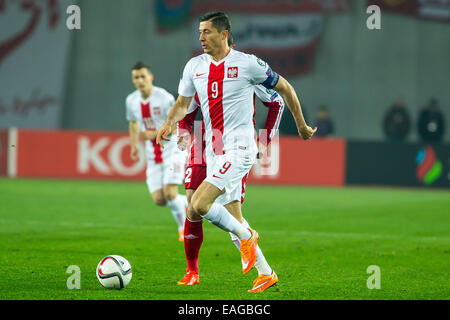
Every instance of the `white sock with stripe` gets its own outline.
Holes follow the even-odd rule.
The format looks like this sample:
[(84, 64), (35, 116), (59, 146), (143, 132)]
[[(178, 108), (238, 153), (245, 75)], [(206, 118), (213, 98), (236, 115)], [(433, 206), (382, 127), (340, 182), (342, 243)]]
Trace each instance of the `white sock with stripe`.
[(204, 218), (213, 224), (225, 231), (230, 232), (237, 236), (241, 240), (250, 238), (251, 234), (249, 230), (239, 223), (239, 221), (233, 217), (229, 211), (223, 206), (214, 202), (207, 214), (202, 217)]
[(186, 217), (187, 199), (185, 195), (182, 195), (178, 194), (173, 200), (169, 201), (167, 201), (167, 205), (170, 209), (172, 213), (174, 218), (178, 225), (178, 230), (182, 230), (184, 228), (184, 224)]
[[(258, 244), (257, 249), (257, 258), (255, 264), (255, 268), (257, 269), (258, 273), (259, 274), (270, 275), (272, 274), (272, 270), (268, 263), (267, 262), (264, 255), (263, 254)], [(238, 249), (240, 249), (240, 240), (237, 238), (231, 233), (230, 234), (231, 238), (233, 242)], [(248, 223), (244, 218), (243, 221), (242, 225), (246, 228), (250, 228), (249, 224)]]

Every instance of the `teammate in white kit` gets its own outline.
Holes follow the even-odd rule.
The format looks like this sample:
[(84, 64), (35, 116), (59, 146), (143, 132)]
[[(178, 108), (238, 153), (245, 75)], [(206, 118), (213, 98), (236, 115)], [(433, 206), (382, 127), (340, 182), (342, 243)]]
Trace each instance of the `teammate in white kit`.
[(157, 131), (164, 123), (171, 108), (175, 101), (174, 97), (164, 89), (153, 85), (153, 75), (148, 66), (138, 61), (132, 69), (132, 81), (137, 90), (126, 97), (126, 117), (129, 122), (129, 129), (131, 149), (130, 156), (132, 160), (137, 161), (138, 157), (137, 143), (139, 139), (145, 140), (147, 164), (146, 177), (147, 186), (156, 205), (169, 207), (177, 223), (179, 240), (183, 242), (184, 226), (187, 204), (186, 196), (178, 194), (178, 185), (183, 184), (186, 153), (177, 148), (177, 138), (175, 134), (164, 143), (164, 149), (155, 141)]
[(198, 94), (205, 124), (206, 136), (207, 177), (194, 193), (188, 214), (190, 220), (197, 220), (202, 217), (224, 230), (232, 233), (241, 241), (240, 248), (243, 272), (248, 273), (256, 262), (258, 236), (257, 232), (243, 226), (223, 205), (231, 200), (240, 201), (240, 187), (242, 179), (249, 171), (255, 161), (258, 150), (254, 138), (253, 115), (253, 84), (261, 84), (268, 89), (274, 89), (282, 95), (296, 122), (299, 134), (306, 140), (311, 138), (317, 130), (306, 125), (301, 109), (300, 104), (294, 89), (285, 79), (276, 73), (261, 59), (232, 49), (228, 46), (228, 35), (231, 30), (231, 23), (224, 13), (217, 12), (208, 14), (200, 18), (200, 41), (205, 53), (190, 60), (185, 67), (179, 86), (179, 97), (170, 112), (166, 122), (157, 133), (157, 142), (162, 146), (176, 123), (184, 118), (195, 92)]

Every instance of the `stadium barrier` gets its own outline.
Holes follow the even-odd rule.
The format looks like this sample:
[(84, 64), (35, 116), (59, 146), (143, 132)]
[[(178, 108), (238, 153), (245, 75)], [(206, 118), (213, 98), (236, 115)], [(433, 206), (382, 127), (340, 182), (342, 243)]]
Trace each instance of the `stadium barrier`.
[(255, 184), (298, 185), (337, 186), (341, 186), (345, 184), (346, 142), (344, 139), (331, 138), (315, 138), (309, 141), (305, 141), (298, 137), (292, 136), (284, 136), (277, 139), (273, 140), (270, 149), (270, 157), (265, 157), (256, 163), (250, 174), (248, 182)]
[(7, 167), (8, 159), (8, 139), (9, 135), (8, 134), (8, 130), (0, 130), (0, 176), (4, 176), (8, 175)]
[[(19, 130), (11, 129), (9, 134), (15, 136), (10, 143), (16, 146), (7, 149), (15, 154), (15, 160), (8, 164), (10, 177), (94, 179), (145, 180), (146, 162), (144, 156), (144, 143), (139, 143), (140, 160), (134, 164), (129, 157), (129, 140), (127, 132), (62, 131), (30, 130)], [(345, 181), (345, 141), (341, 139), (319, 139), (306, 142), (294, 137), (281, 137), (273, 142), (271, 149), (271, 158), (266, 157), (255, 166), (249, 178), (249, 183), (274, 184), (343, 185)]]
[[(332, 138), (315, 138), (309, 141), (304, 141), (296, 137), (279, 137), (272, 142), (269, 152), (270, 156), (265, 156), (262, 160), (258, 160), (251, 172), (248, 183), (254, 184), (331, 186), (356, 185), (375, 185), (445, 187), (450, 187), (450, 145), (426, 145), (410, 143), (358, 142)], [(9, 129), (0, 131), (0, 175), (12, 177), (38, 178), (87, 179), (137, 180), (145, 181), (146, 161), (144, 155), (144, 143), (139, 143), (140, 160), (134, 163), (129, 157), (129, 141), (128, 132), (62, 131)]]
[(134, 163), (129, 157), (129, 139), (127, 133), (119, 132), (58, 131), (34, 130), (20, 130), (16, 134), (15, 148), (10, 150), (16, 153), (16, 162), (7, 165), (15, 166), (15, 170), (9, 170), (10, 176), (21, 177), (44, 178), (102, 179), (125, 179), (136, 180), (145, 178), (146, 161), (143, 156), (144, 148), (143, 143), (139, 143), (140, 160)]
[(356, 142), (355, 141), (347, 143), (347, 159), (346, 184), (351, 185), (384, 185), (418, 187), (431, 187), (446, 188), (450, 187), (450, 145), (446, 144), (399, 143), (379, 142)]

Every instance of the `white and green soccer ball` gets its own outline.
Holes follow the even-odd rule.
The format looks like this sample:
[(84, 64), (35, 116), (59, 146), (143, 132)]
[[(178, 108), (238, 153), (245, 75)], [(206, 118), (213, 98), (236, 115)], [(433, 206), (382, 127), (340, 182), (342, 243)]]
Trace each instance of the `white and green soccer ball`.
[(128, 285), (132, 277), (132, 271), (130, 263), (124, 257), (117, 255), (110, 255), (103, 258), (99, 263), (96, 271), (97, 277), (102, 286), (108, 289), (113, 289), (120, 290)]

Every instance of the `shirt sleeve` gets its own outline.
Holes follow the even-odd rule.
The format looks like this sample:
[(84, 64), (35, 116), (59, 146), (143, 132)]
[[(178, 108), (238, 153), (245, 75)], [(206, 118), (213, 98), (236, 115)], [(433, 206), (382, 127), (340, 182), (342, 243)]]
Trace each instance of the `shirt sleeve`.
[(261, 59), (253, 55), (249, 55), (249, 66), (248, 68), (250, 80), (255, 84), (259, 84), (263, 85), (266, 89), (273, 89), (277, 84), (279, 79), (279, 75), (271, 69), (267, 63)]
[(273, 137), (277, 134), (281, 120), (285, 105), (284, 101), (280, 95), (276, 91), (269, 89), (261, 88), (261, 86), (255, 86), (255, 92), (258, 97), (261, 101), (268, 109), (267, 116), (264, 128), (258, 137), (258, 141), (265, 145), (269, 145)]
[(196, 91), (193, 81), (192, 64), (193, 64), (192, 59), (186, 64), (182, 76), (180, 80), (178, 90), (178, 94), (184, 97), (193, 97)]
[(130, 99), (131, 98), (127, 97), (126, 102), (126, 117), (127, 121), (136, 121), (138, 120), (132, 111), (130, 100)]
[(259, 100), (264, 103), (265, 102), (271, 102), (273, 99), (273, 97), (276, 93), (276, 91), (272, 89), (268, 89), (261, 85), (255, 85), (254, 88), (255, 93)]
[(189, 131), (189, 133), (192, 129), (192, 127), (196, 118), (200, 105), (197, 94), (195, 94), (194, 98), (191, 103), (185, 116), (179, 123), (179, 129), (183, 129)]

